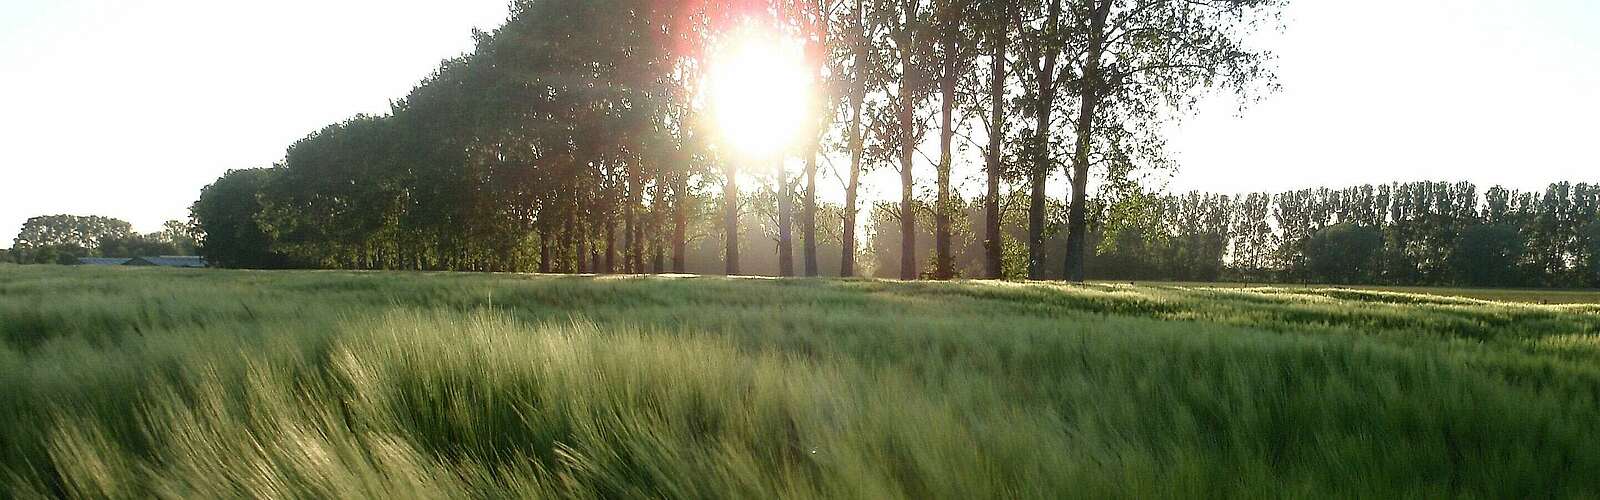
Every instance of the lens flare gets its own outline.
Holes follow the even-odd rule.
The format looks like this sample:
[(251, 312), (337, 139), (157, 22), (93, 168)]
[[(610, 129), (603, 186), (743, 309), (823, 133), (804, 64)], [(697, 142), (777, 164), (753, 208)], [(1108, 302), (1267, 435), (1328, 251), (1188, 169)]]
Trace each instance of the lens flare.
[(812, 100), (812, 79), (807, 69), (800, 43), (777, 33), (752, 27), (733, 31), (718, 47), (713, 56), (707, 83), (711, 106), (722, 141), (738, 153), (746, 156), (767, 158), (780, 155), (799, 138), (809, 120)]

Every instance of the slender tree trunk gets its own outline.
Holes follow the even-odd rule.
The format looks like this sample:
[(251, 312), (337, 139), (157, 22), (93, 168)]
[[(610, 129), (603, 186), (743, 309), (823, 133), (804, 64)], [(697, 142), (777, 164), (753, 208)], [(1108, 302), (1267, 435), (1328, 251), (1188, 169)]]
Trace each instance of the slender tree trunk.
[(549, 274), (552, 269), (551, 249), (549, 231), (539, 231), (540, 249), (539, 274)]
[(606, 215), (598, 194), (592, 205), (592, 212), (589, 222), (592, 235), (589, 252), (589, 263), (591, 272), (598, 274), (603, 272), (603, 261), (602, 244), (599, 240), (607, 236), (607, 231), (605, 223)]
[(665, 259), (664, 236), (665, 220), (668, 208), (667, 201), (668, 174), (664, 163), (658, 165), (656, 172), (655, 187), (650, 211), (651, 221), (649, 232), (652, 256), (652, 272), (658, 274), (665, 272)]
[(674, 220), (672, 242), (673, 249), (672, 262), (672, 273), (686, 273), (687, 246), (686, 242), (688, 189), (687, 183), (686, 164), (684, 170), (674, 174), (674, 191), (673, 216)]
[(645, 218), (641, 215), (635, 225), (633, 239), (633, 247), (631, 251), (632, 257), (632, 262), (630, 262), (631, 272), (635, 274), (642, 274), (646, 272), (644, 263), (645, 259), (644, 246), (646, 238), (645, 235)]
[(576, 270), (577, 273), (585, 273), (589, 270), (588, 266), (589, 226), (585, 220), (575, 217), (577, 227), (576, 256), (575, 254)]
[(913, 64), (913, 51), (916, 38), (912, 30), (917, 21), (918, 0), (905, 0), (905, 26), (902, 27), (899, 54), (902, 73), (900, 81), (900, 105), (898, 110), (900, 131), (901, 197), (901, 221), (902, 241), (900, 278), (904, 280), (915, 280), (918, 274), (918, 264), (915, 253), (916, 246), (914, 184), (913, 169), (917, 135), (915, 129), (916, 88), (919, 82), (917, 66)]
[[(1029, 253), (1028, 278), (1036, 280), (1043, 279), (1045, 212), (1047, 208), (1045, 186), (1050, 168), (1049, 140), (1052, 105), (1055, 94), (1054, 77), (1059, 50), (1049, 46), (1054, 42), (1042, 42), (1045, 55), (1036, 75), (1039, 83), (1039, 90), (1035, 104), (1035, 113), (1037, 120), (1035, 127), (1036, 143), (1032, 145), (1033, 163), (1030, 174)], [(1051, 0), (1044, 32), (1046, 38), (1052, 38), (1056, 36), (1061, 9), (1060, 0)]]
[(630, 244), (627, 249), (629, 273), (642, 275), (645, 271), (644, 266), (644, 253), (646, 216), (642, 212), (643, 208), (642, 197), (645, 188), (643, 166), (639, 168), (631, 169), (629, 210), (633, 212), (633, 222), (630, 237)]
[[(803, 276), (814, 277), (819, 275), (817, 248), (816, 219), (816, 175), (819, 167), (818, 160), (822, 146), (823, 134), (830, 122), (831, 106), (826, 105), (813, 108), (817, 113), (815, 126), (809, 130), (804, 177), (806, 184), (800, 223), (802, 232)], [(809, 26), (816, 39), (806, 42), (806, 59), (811, 65), (811, 74), (819, 85), (829, 80), (829, 74), (827, 53), (830, 47), (831, 2), (820, 0), (807, 0), (809, 14), (816, 21)], [(829, 96), (833, 93), (825, 91)]]
[(1076, 128), (1077, 138), (1072, 167), (1072, 188), (1068, 219), (1068, 233), (1065, 269), (1065, 279), (1074, 282), (1082, 282), (1086, 279), (1085, 264), (1087, 254), (1086, 235), (1086, 191), (1093, 134), (1093, 124), (1100, 97), (1102, 69), (1100, 63), (1104, 41), (1106, 20), (1113, 2), (1109, 0), (1090, 1), (1094, 11), (1089, 27), (1089, 48), (1081, 69), (1083, 88)]
[(818, 149), (814, 142), (813, 149), (808, 153), (806, 172), (806, 194), (801, 219), (801, 229), (803, 234), (804, 276), (814, 277), (819, 275), (816, 234), (816, 181)]
[(633, 194), (635, 186), (631, 181), (631, 175), (626, 187), (623, 214), (622, 274), (631, 274), (637, 271), (634, 267), (634, 256), (636, 215)]
[(985, 264), (986, 278), (1001, 279), (1003, 272), (1003, 239), (1000, 206), (1000, 181), (1002, 173), (1002, 152), (1005, 134), (1005, 101), (1007, 29), (1001, 26), (992, 33), (991, 102), (991, 112), (989, 130), (989, 145), (986, 157), (987, 193), (985, 204)]
[(604, 274), (612, 274), (616, 273), (616, 259), (617, 255), (616, 240), (616, 221), (614, 211), (608, 210), (605, 219), (605, 251)]
[(935, 210), (935, 279), (948, 280), (954, 277), (954, 260), (951, 250), (951, 191), (952, 145), (954, 134), (953, 116), (956, 78), (955, 68), (956, 46), (954, 29), (949, 29), (941, 43), (945, 54), (940, 80), (941, 102), (940, 162), (937, 173), (937, 194)]
[(855, 276), (856, 238), (856, 225), (858, 213), (858, 190), (863, 157), (862, 123), (866, 81), (867, 45), (867, 34), (864, 16), (864, 0), (857, 0), (854, 13), (855, 19), (853, 57), (853, 72), (849, 97), (851, 117), (848, 128), (851, 162), (846, 191), (842, 233), (841, 277)]
[(737, 168), (731, 160), (726, 167), (726, 178), (724, 186), (725, 250), (725, 275), (739, 275), (739, 256), (738, 189), (736, 180)]
[(574, 221), (578, 226), (578, 240), (577, 250), (579, 254), (576, 259), (579, 274), (593, 272), (599, 263), (591, 259), (595, 245), (596, 231), (599, 227), (595, 223), (596, 217), (601, 207), (599, 206), (598, 183), (593, 188), (583, 185), (588, 183), (579, 180), (579, 191), (572, 195), (576, 197), (582, 196), (581, 202), (574, 205), (575, 210)]
[(793, 185), (788, 177), (783, 159), (779, 159), (775, 168), (779, 185), (777, 191), (778, 219), (779, 230), (778, 245), (779, 275), (783, 277), (792, 277), (794, 273), (793, 238), (792, 230), (793, 208)]
[(575, 251), (575, 211), (570, 211), (564, 225), (563, 238), (561, 247), (562, 251), (562, 255), (560, 264), (561, 272), (569, 274), (576, 272), (576, 268), (572, 257)]

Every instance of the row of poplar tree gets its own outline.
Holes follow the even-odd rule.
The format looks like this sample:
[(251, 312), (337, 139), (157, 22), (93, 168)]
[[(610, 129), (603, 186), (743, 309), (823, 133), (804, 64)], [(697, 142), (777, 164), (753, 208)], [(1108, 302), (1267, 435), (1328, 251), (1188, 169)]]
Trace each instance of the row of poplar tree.
[(1154, 196), (1121, 202), (1139, 216), (1125, 219), (1134, 223), (1104, 233), (1091, 274), (1118, 279), (1281, 281), (1363, 284), (1570, 287), (1600, 287), (1600, 184), (1551, 183), (1544, 191), (1519, 191), (1497, 186), (1481, 191), (1473, 183), (1418, 182), (1228, 196), (1202, 193)]
[[(1233, 273), (1335, 281), (1571, 285), (1592, 282), (1592, 187), (1556, 185), (1547, 193), (1476, 192), (1470, 185), (1425, 183), (1228, 197), (1212, 195), (1154, 196), (1137, 183), (1145, 171), (1169, 168), (1159, 131), (1209, 90), (1249, 97), (1272, 86), (1271, 56), (1246, 44), (1252, 32), (1273, 24), (1283, 2), (1261, 0), (518, 0), (505, 26), (477, 34), (473, 52), (445, 62), (384, 116), (357, 116), (297, 141), (275, 167), (231, 172), (205, 190), (192, 211), (210, 261), (228, 266), (574, 272), (704, 272), (707, 261), (719, 261), (722, 272), (930, 277), (1135, 278), (1215, 279)], [(726, 34), (753, 24), (801, 41), (820, 97), (804, 139), (786, 154), (801, 168), (756, 169), (723, 152), (699, 95), (711, 50)], [(862, 174), (881, 168), (899, 172), (900, 202), (861, 208)], [(974, 156), (981, 165), (984, 194), (964, 197), (951, 187), (955, 163)], [(839, 179), (845, 192), (843, 206), (818, 201), (818, 177)], [(869, 242), (857, 243), (858, 214), (866, 211)], [(1045, 195), (1051, 182), (1065, 183), (1064, 200)], [(747, 257), (774, 252), (772, 269)], [(932, 168), (934, 180), (917, 178), (918, 165)]]
[[(839, 235), (838, 274), (859, 275), (872, 264), (858, 265), (858, 213), (884, 211), (899, 222), (899, 255), (916, 256), (918, 217), (933, 221), (931, 272), (924, 273), (919, 258), (896, 258), (899, 278), (958, 276), (955, 234), (964, 202), (951, 186), (954, 164), (975, 152), (984, 175), (981, 276), (1002, 276), (1009, 265), (1040, 279), (1058, 262), (1066, 279), (1085, 279), (1093, 199), (1090, 190), (1126, 192), (1142, 170), (1166, 168), (1159, 125), (1186, 112), (1206, 92), (1230, 92), (1246, 99), (1272, 87), (1271, 55), (1245, 43), (1255, 31), (1275, 26), (1282, 0), (517, 0), (506, 24), (491, 33), (478, 32), (473, 52), (446, 62), (383, 116), (361, 116), (327, 127), (294, 144), (280, 165), (232, 172), (207, 188), (192, 210), (212, 262), (239, 267), (307, 266), (385, 269), (687, 271), (696, 217), (720, 221), (720, 235), (737, 234), (759, 208), (744, 199), (771, 190), (779, 274), (820, 274), (824, 234)], [(788, 154), (798, 169), (750, 169), (722, 153), (699, 92), (712, 48), (731, 32), (752, 24), (801, 41), (816, 90), (815, 120)], [(899, 171), (901, 200), (889, 207), (859, 207), (863, 174), (879, 168)], [(1021, 263), (1007, 261), (1001, 200), (1020, 190), (1025, 200)], [(839, 179), (845, 203), (830, 213), (816, 198), (818, 177)], [(722, 238), (722, 272), (741, 273), (740, 238)], [(1052, 207), (1065, 208), (1064, 239), (1049, 234)], [(1060, 201), (1045, 195), (1049, 183), (1062, 182), (1068, 195)], [(933, 180), (917, 177), (918, 165), (934, 171)], [(771, 187), (761, 190), (739, 189), (753, 181)]]

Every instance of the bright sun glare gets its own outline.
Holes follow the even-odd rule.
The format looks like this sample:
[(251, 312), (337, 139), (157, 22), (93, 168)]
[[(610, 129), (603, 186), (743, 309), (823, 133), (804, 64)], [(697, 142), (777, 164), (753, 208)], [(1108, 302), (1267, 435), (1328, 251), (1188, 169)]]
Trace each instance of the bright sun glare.
[(713, 59), (707, 84), (710, 100), (722, 140), (740, 154), (765, 158), (780, 154), (797, 139), (809, 117), (811, 83), (799, 43), (787, 37), (753, 28), (748, 28), (734, 33), (718, 47)]

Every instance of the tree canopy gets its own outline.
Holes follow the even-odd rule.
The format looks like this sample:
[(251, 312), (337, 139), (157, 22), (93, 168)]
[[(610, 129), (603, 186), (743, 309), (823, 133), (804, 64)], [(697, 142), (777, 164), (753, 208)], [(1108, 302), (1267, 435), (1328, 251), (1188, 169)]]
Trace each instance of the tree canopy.
[[(667, 272), (870, 275), (906, 278), (1000, 277), (1079, 280), (1094, 277), (1217, 279), (1228, 277), (1409, 283), (1500, 282), (1514, 277), (1470, 277), (1457, 254), (1516, 261), (1515, 281), (1571, 286), (1590, 282), (1589, 185), (1564, 185), (1565, 193), (1478, 192), (1468, 184), (1420, 183), (1271, 193), (1170, 195), (1149, 192), (1145, 172), (1172, 168), (1160, 132), (1211, 91), (1232, 92), (1247, 102), (1273, 89), (1273, 55), (1249, 43), (1254, 32), (1275, 26), (1285, 2), (1272, 0), (752, 0), (728, 3), (681, 0), (518, 0), (504, 26), (476, 34), (473, 51), (447, 61), (381, 116), (362, 115), (325, 127), (290, 146), (282, 162), (269, 168), (232, 172), (207, 189), (193, 211), (203, 254), (227, 266), (624, 273)], [(751, 158), (728, 148), (705, 92), (718, 48), (752, 27), (797, 41), (814, 95), (770, 95), (772, 100), (803, 99), (814, 104), (809, 128), (772, 158)], [(884, 168), (899, 174), (897, 203), (861, 206), (864, 175)], [(1327, 245), (1370, 244), (1375, 233), (1382, 244), (1368, 267), (1334, 265)], [(1515, 229), (1538, 253), (1488, 248), (1480, 224)], [(985, 192), (960, 192), (956, 167), (984, 171)], [(843, 204), (817, 199), (818, 181), (836, 180), (845, 193)], [(1063, 183), (1066, 200), (1045, 197), (1050, 183)], [(1573, 205), (1546, 214), (1549, 204)]]
[(98, 216), (50, 215), (30, 218), (22, 227), (13, 242), (13, 247), (0, 262), (12, 261), (31, 264), (76, 264), (82, 257), (121, 257), (179, 255), (192, 255), (195, 250), (194, 235), (190, 224), (180, 221), (167, 221), (162, 231), (145, 234), (135, 233), (128, 222), (109, 217)]

